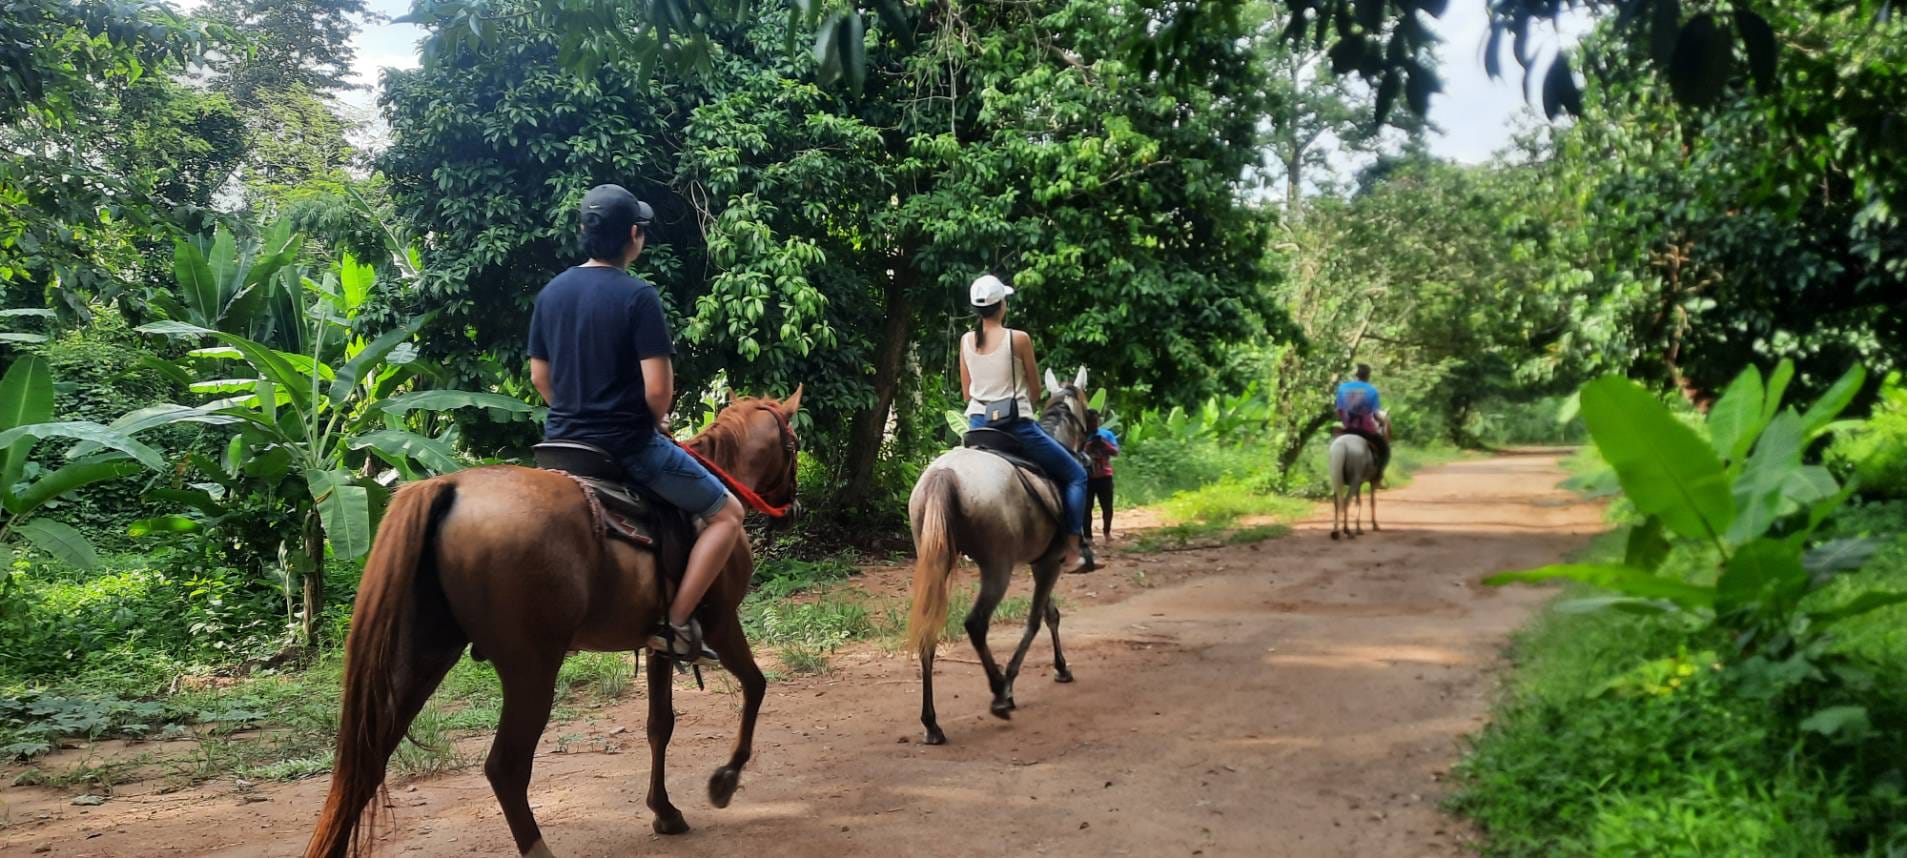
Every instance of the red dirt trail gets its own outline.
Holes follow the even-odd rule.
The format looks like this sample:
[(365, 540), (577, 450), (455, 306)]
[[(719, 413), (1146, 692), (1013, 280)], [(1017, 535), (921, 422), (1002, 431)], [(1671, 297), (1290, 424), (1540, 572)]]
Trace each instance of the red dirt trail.
[[(726, 756), (740, 699), (725, 682), (677, 693), (678, 724), (670, 758), (672, 796), (695, 830), (674, 839), (652, 835), (643, 801), (649, 758), (641, 735), (645, 702), (635, 695), (571, 724), (551, 726), (538, 755), (531, 796), (549, 844), (561, 858), (624, 856), (1050, 855), (1058, 856), (1423, 856), (1468, 854), (1469, 829), (1436, 808), (1465, 736), (1483, 725), (1506, 638), (1546, 599), (1542, 590), (1484, 588), (1477, 582), (1491, 572), (1558, 561), (1602, 528), (1601, 508), (1560, 490), (1559, 453), (1531, 451), (1428, 469), (1378, 501), (1385, 530), (1345, 544), (1328, 540), (1329, 510), (1322, 507), (1285, 538), (1249, 546), (1117, 557), (1115, 567), (1061, 581), (1064, 643), (1077, 683), (1054, 685), (1045, 635), (1032, 649), (1015, 693), (1020, 708), (1010, 722), (989, 717), (984, 679), (965, 642), (944, 643), (937, 667), (945, 747), (920, 745), (918, 666), (899, 655), (864, 646), (835, 653), (828, 674), (771, 685), (752, 764), (730, 809), (707, 805), (705, 779)], [(126, 786), (102, 807), (73, 807), (71, 791), (16, 787), (0, 790), (0, 855), (289, 857), (299, 855), (326, 788), (320, 780), (242, 788), (228, 780), (168, 794)], [(479, 767), (392, 787), (396, 824), (379, 854), (423, 858), (516, 854)], [(1004, 661), (1020, 624), (995, 624), (992, 644)], [(870, 571), (870, 589), (891, 591), (907, 572)]]

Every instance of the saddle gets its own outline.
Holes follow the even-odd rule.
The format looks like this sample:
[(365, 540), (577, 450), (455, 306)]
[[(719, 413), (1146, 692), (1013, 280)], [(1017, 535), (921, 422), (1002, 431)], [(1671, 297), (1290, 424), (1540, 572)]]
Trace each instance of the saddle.
[(989, 453), (1003, 459), (1014, 466), (1016, 474), (1027, 492), (1042, 508), (1046, 508), (1056, 522), (1061, 521), (1062, 515), (1061, 511), (1048, 506), (1044, 498), (1031, 483), (1028, 475), (1041, 480), (1054, 490), (1055, 498), (1061, 495), (1060, 488), (1053, 476), (1024, 455), (1024, 446), (1019, 439), (1007, 431), (988, 428), (970, 429), (962, 438), (962, 447)]
[(627, 483), (623, 468), (613, 455), (599, 447), (578, 441), (547, 441), (531, 447), (538, 468), (564, 473), (581, 487), (590, 507), (595, 531), (602, 538), (616, 538), (645, 549), (655, 549), (662, 530), (689, 527), (685, 514), (638, 486)]

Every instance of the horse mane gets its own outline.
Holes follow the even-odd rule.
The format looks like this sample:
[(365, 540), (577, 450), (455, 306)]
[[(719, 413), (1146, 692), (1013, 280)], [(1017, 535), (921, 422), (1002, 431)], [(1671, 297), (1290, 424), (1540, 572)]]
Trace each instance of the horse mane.
[(684, 445), (725, 468), (732, 468), (738, 463), (748, 431), (746, 423), (755, 410), (752, 406), (779, 408), (779, 403), (770, 397), (748, 397), (734, 400), (719, 412), (711, 425), (687, 441)]

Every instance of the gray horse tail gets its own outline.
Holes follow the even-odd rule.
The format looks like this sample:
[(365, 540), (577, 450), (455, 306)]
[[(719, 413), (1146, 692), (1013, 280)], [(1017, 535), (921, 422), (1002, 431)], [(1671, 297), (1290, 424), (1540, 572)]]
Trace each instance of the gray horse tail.
[(925, 659), (938, 643), (949, 612), (949, 579), (954, 563), (953, 529), (950, 516), (957, 503), (957, 478), (953, 469), (935, 468), (926, 473), (920, 488), (924, 501), (914, 533), (917, 557), (908, 627), (909, 651)]

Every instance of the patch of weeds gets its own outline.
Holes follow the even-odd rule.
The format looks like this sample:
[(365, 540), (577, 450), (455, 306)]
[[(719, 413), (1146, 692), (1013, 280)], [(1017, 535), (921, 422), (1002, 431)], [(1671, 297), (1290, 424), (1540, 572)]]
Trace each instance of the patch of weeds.
[(321, 755), (290, 758), (238, 770), (241, 777), (254, 780), (287, 782), (306, 779), (329, 773), (335, 760), (331, 753)]
[(786, 557), (764, 557), (758, 562), (754, 577), (755, 591), (760, 597), (777, 599), (819, 589), (829, 584), (844, 580), (858, 570), (852, 558), (843, 554), (816, 560), (808, 560)]
[(1247, 527), (1233, 531), (1226, 536), (1224, 540), (1227, 545), (1238, 545), (1255, 543), (1288, 536), (1293, 530), (1289, 525), (1279, 524), (1266, 524)]
[(1121, 548), (1128, 553), (1154, 553), (1162, 551), (1181, 550), (1210, 543), (1214, 545), (1227, 528), (1223, 523), (1203, 521), (1190, 521), (1170, 525), (1143, 532), (1136, 539)]
[(409, 776), (438, 774), (457, 770), (471, 764), (471, 758), (459, 750), (453, 740), (447, 717), (434, 700), (421, 710), (410, 726), (405, 740), (401, 742), (392, 758), (391, 767), (398, 772)]
[(764, 646), (780, 646), (800, 644), (819, 649), (830, 650), (844, 643), (875, 636), (880, 629), (864, 600), (831, 593), (811, 601), (782, 601), (752, 595), (743, 604), (741, 613), (745, 629), (751, 641)]
[(1307, 502), (1271, 493), (1263, 485), (1236, 480), (1225, 480), (1193, 490), (1181, 492), (1162, 504), (1162, 510), (1170, 520), (1176, 523), (1199, 523), (1221, 527), (1229, 526), (1243, 518), (1264, 517), (1295, 518), (1310, 510)]
[(799, 644), (792, 644), (782, 647), (778, 652), (778, 657), (782, 666), (793, 676), (818, 675), (825, 673), (829, 665), (827, 652)]
[(574, 655), (565, 660), (558, 677), (557, 687), (561, 698), (568, 699), (579, 692), (587, 692), (598, 704), (617, 700), (627, 689), (634, 675), (634, 657), (632, 653), (585, 652)]

